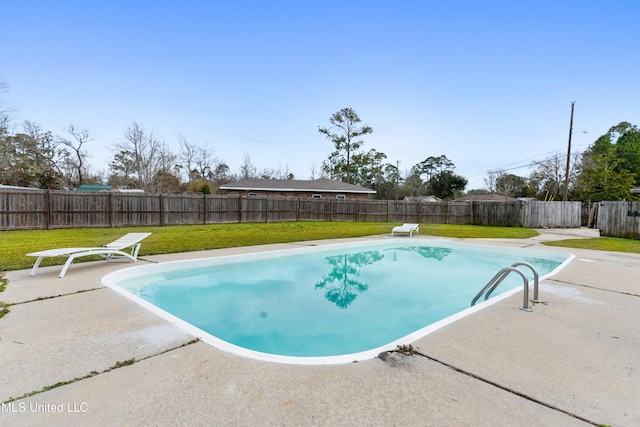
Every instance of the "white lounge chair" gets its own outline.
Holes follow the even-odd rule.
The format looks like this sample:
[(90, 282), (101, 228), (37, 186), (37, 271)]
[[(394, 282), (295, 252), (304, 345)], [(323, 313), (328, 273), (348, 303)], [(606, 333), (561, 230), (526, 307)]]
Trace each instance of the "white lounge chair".
[[(86, 248), (63, 248), (46, 250), (27, 254), (27, 256), (34, 256), (38, 257), (30, 273), (31, 277), (35, 275), (40, 264), (43, 258), (48, 257), (61, 257), (66, 256), (68, 258), (59, 275), (60, 279), (65, 276), (67, 270), (75, 258), (93, 255), (98, 255), (110, 262), (115, 259), (122, 258), (127, 258), (135, 263), (141, 245), (140, 241), (153, 233), (129, 233), (122, 237), (101, 247)], [(129, 253), (122, 251), (127, 248), (131, 248)]]
[(419, 234), (419, 224), (410, 223), (406, 223), (401, 226), (395, 226), (392, 230), (392, 236), (396, 233), (409, 233), (410, 238), (415, 231), (415, 235)]

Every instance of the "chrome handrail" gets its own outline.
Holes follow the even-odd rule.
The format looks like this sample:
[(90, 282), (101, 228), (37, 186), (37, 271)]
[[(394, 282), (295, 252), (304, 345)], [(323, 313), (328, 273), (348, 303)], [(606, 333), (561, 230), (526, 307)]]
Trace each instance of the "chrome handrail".
[(535, 268), (531, 265), (525, 262), (515, 262), (512, 266), (501, 269), (482, 289), (474, 298), (471, 303), (472, 307), (484, 293), (486, 301), (490, 295), (497, 287), (510, 273), (514, 272), (518, 274), (522, 277), (524, 286), (523, 305), (520, 309), (524, 311), (532, 311), (528, 306), (529, 281), (524, 273), (516, 267), (519, 266), (525, 266), (531, 269), (534, 275), (534, 298), (530, 301), (537, 303), (541, 302), (538, 298), (538, 285), (539, 277)]

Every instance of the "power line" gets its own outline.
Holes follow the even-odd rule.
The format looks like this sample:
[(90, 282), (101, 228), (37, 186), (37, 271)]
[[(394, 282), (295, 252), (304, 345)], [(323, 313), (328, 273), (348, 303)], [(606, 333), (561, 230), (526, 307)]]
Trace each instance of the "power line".
[[(567, 154), (563, 154), (557, 153), (555, 156), (549, 157), (543, 160), (540, 160), (523, 165), (511, 167), (512, 168), (504, 168), (507, 166), (520, 163), (521, 162), (515, 162), (501, 167), (489, 169), (485, 171), (464, 175), (467, 177), (472, 178), (482, 176), (492, 171), (496, 171), (501, 170), (506, 172), (509, 171), (526, 168), (530, 168), (547, 162), (553, 158), (557, 158), (558, 160), (562, 160), (566, 158)], [(639, 157), (640, 153), (616, 153), (615, 156), (618, 157)], [(578, 156), (583, 155), (585, 151), (579, 151), (572, 154)], [(555, 151), (560, 151), (558, 150), (553, 150), (546, 153), (545, 154), (553, 153)], [(531, 158), (539, 157), (535, 156)], [(529, 160), (527, 159), (522, 161)], [(574, 147), (577, 145), (573, 145)]]
[(489, 170), (502, 169), (509, 166), (514, 165), (540, 157), (552, 153), (560, 151), (557, 148), (556, 150), (552, 150), (548, 152), (542, 154), (518, 161), (510, 163), (500, 167), (491, 169)]
[[(534, 159), (539, 157), (548, 155), (552, 153), (556, 155), (551, 157), (557, 157), (564, 158), (567, 154), (559, 154), (560, 149), (555, 149), (539, 155), (530, 157), (519, 161), (514, 162), (501, 166), (470, 174), (466, 175), (469, 177), (475, 177), (482, 176), (492, 171), (499, 170), (509, 171), (524, 168), (529, 168), (536, 165), (541, 164), (549, 160), (549, 156), (543, 160), (540, 160), (522, 165), (516, 166), (509, 168), (507, 167), (514, 165)], [(580, 155), (581, 153), (575, 153)]]

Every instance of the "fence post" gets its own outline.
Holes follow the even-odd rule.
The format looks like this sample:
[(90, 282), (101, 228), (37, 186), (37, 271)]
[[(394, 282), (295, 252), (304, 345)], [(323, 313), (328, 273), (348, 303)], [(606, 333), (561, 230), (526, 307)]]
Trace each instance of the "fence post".
[(46, 221), (45, 228), (45, 229), (49, 230), (50, 228), (51, 216), (51, 193), (50, 195), (51, 190), (49, 188), (46, 192), (45, 202), (46, 206), (46, 211), (44, 217), (45, 223)]
[(164, 202), (163, 194), (159, 194), (158, 198), (159, 202), (159, 214), (160, 216), (159, 220), (159, 224), (161, 227), (164, 226), (164, 206), (163, 202)]
[(389, 200), (387, 200), (387, 204), (386, 205), (387, 209), (386, 216), (386, 222), (390, 222), (390, 207), (391, 201)]
[(469, 200), (470, 207), (471, 225), (478, 225), (474, 222), (476, 221), (474, 215), (474, 205), (478, 202), (470, 201)]
[(450, 202), (448, 201), (445, 206), (445, 224), (449, 224), (449, 206)]
[(203, 193), (203, 210), (202, 208), (203, 216), (203, 225), (206, 225), (207, 221), (207, 205), (206, 194)]
[(107, 211), (106, 213), (109, 227), (113, 229), (113, 192), (109, 192), (108, 200), (107, 205)]

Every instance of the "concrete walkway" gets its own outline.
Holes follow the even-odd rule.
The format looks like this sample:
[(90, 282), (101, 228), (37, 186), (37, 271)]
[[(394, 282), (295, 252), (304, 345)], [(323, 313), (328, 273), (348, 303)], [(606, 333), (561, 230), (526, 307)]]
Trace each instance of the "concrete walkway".
[[(640, 426), (640, 255), (547, 247), (539, 243), (553, 239), (597, 236), (597, 230), (565, 230), (540, 230), (542, 235), (529, 239), (472, 239), (477, 242), (573, 253), (577, 258), (555, 276), (541, 283), (540, 295), (548, 304), (535, 306), (531, 314), (520, 310), (522, 294), (517, 294), (447, 326), (411, 344), (421, 355), (392, 354), (385, 362), (379, 358), (344, 365), (316, 366), (284, 365), (241, 358), (209, 346), (100, 284), (100, 278), (108, 272), (132, 266), (126, 263), (75, 263), (63, 279), (57, 277), (60, 267), (42, 267), (37, 277), (30, 277), (28, 270), (8, 272), (9, 285), (0, 300), (12, 304), (10, 313), (0, 320), (0, 403), (0, 425), (69, 425), (324, 426), (586, 426), (591, 425)], [(294, 247), (289, 244), (149, 257), (150, 262)], [(29, 397), (19, 397), (46, 389)]]

